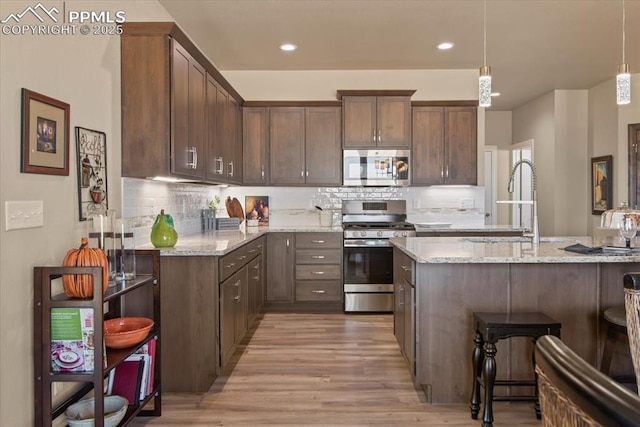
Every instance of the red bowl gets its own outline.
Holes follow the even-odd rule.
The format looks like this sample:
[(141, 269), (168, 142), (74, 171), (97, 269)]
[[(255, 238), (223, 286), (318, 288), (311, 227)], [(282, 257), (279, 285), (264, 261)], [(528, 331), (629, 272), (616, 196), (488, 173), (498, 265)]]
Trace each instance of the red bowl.
[(148, 336), (149, 332), (154, 325), (154, 321), (150, 319), (141, 317), (125, 317), (104, 320), (104, 338), (106, 347), (115, 349), (131, 347), (143, 341)]

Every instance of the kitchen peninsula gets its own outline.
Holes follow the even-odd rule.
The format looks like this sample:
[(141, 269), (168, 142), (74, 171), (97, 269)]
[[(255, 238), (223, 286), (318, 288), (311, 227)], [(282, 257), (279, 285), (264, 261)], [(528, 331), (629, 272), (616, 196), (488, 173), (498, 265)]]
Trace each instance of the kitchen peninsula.
[[(562, 340), (585, 360), (597, 367), (605, 337), (600, 313), (611, 306), (623, 304), (624, 298), (622, 278), (626, 272), (640, 271), (640, 253), (611, 252), (587, 254), (568, 252), (562, 248), (578, 243), (590, 247), (619, 244), (611, 238), (569, 237), (542, 238), (540, 245), (533, 245), (529, 239), (518, 237), (493, 237), (459, 238), (418, 237), (392, 239), (396, 258), (402, 261), (393, 283), (402, 284), (407, 271), (411, 271), (414, 285), (415, 324), (410, 337), (406, 331), (404, 340), (415, 340), (415, 365), (409, 362), (416, 383), (424, 389), (429, 403), (454, 403), (468, 402), (471, 394), (472, 374), (471, 356), (473, 348), (473, 312), (524, 312), (541, 311), (562, 323)], [(498, 379), (518, 379), (532, 377), (530, 358), (533, 345), (524, 337), (497, 342)]]

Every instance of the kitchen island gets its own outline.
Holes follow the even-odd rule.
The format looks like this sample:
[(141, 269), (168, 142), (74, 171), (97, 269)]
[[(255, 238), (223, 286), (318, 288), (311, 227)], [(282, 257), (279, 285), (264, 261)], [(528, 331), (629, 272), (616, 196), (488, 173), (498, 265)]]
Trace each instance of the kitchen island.
[[(468, 402), (471, 394), (472, 376), (471, 356), (473, 348), (473, 312), (543, 312), (562, 323), (562, 340), (589, 363), (597, 367), (605, 335), (600, 314), (611, 306), (623, 304), (624, 298), (622, 278), (626, 272), (640, 271), (640, 252), (616, 252), (582, 254), (565, 251), (564, 247), (579, 243), (588, 247), (621, 244), (616, 238), (562, 237), (542, 238), (540, 245), (533, 245), (530, 240), (519, 237), (431, 238), (392, 238), (398, 257), (408, 258), (415, 276), (414, 319), (415, 364), (412, 368), (416, 383), (422, 387), (430, 403), (455, 403)], [(531, 364), (532, 344), (527, 338), (514, 338), (497, 342), (497, 359), (498, 379), (520, 379), (533, 377)]]

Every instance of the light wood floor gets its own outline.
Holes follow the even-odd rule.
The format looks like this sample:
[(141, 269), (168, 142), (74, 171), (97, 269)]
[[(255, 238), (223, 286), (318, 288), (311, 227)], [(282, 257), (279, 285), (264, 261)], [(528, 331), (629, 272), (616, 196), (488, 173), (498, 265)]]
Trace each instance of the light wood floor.
[[(470, 419), (468, 404), (452, 405), (432, 405), (425, 403), (423, 394), (414, 387), (394, 336), (392, 316), (386, 315), (297, 314), (267, 313), (256, 328), (250, 331), (238, 351), (230, 369), (219, 376), (209, 392), (204, 394), (163, 394), (163, 416), (158, 418), (138, 418), (130, 425), (209, 426), (399, 426), (481, 426), (481, 421)], [(494, 403), (495, 426), (540, 426), (531, 403), (501, 403)]]

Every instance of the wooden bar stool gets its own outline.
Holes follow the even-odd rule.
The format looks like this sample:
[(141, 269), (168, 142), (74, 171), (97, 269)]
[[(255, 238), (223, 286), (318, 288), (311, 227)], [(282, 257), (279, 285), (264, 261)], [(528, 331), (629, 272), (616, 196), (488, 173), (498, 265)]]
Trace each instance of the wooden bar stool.
[[(472, 419), (477, 419), (480, 408), (480, 386), (484, 387), (485, 394), (482, 427), (490, 427), (494, 424), (492, 401), (535, 401), (536, 418), (540, 419), (540, 410), (538, 398), (537, 377), (532, 380), (496, 380), (496, 365), (495, 356), (497, 352), (496, 346), (497, 340), (515, 337), (529, 337), (533, 340), (534, 346), (538, 338), (545, 335), (553, 335), (560, 338), (561, 323), (540, 312), (526, 313), (489, 313), (477, 312), (473, 314), (475, 332), (472, 358), (473, 370), (473, 383), (470, 409)], [(494, 396), (494, 386), (535, 386), (535, 392), (534, 396)], [(535, 370), (535, 360), (532, 353), (532, 362)]]
[[(614, 306), (604, 311), (603, 316), (607, 324), (606, 338), (604, 343), (602, 356), (600, 364), (600, 371), (610, 377), (610, 372), (611, 364), (616, 344), (620, 342), (625, 348), (629, 349), (629, 342), (627, 330), (625, 306)], [(620, 382), (630, 382), (631, 378), (625, 376), (613, 378)]]

